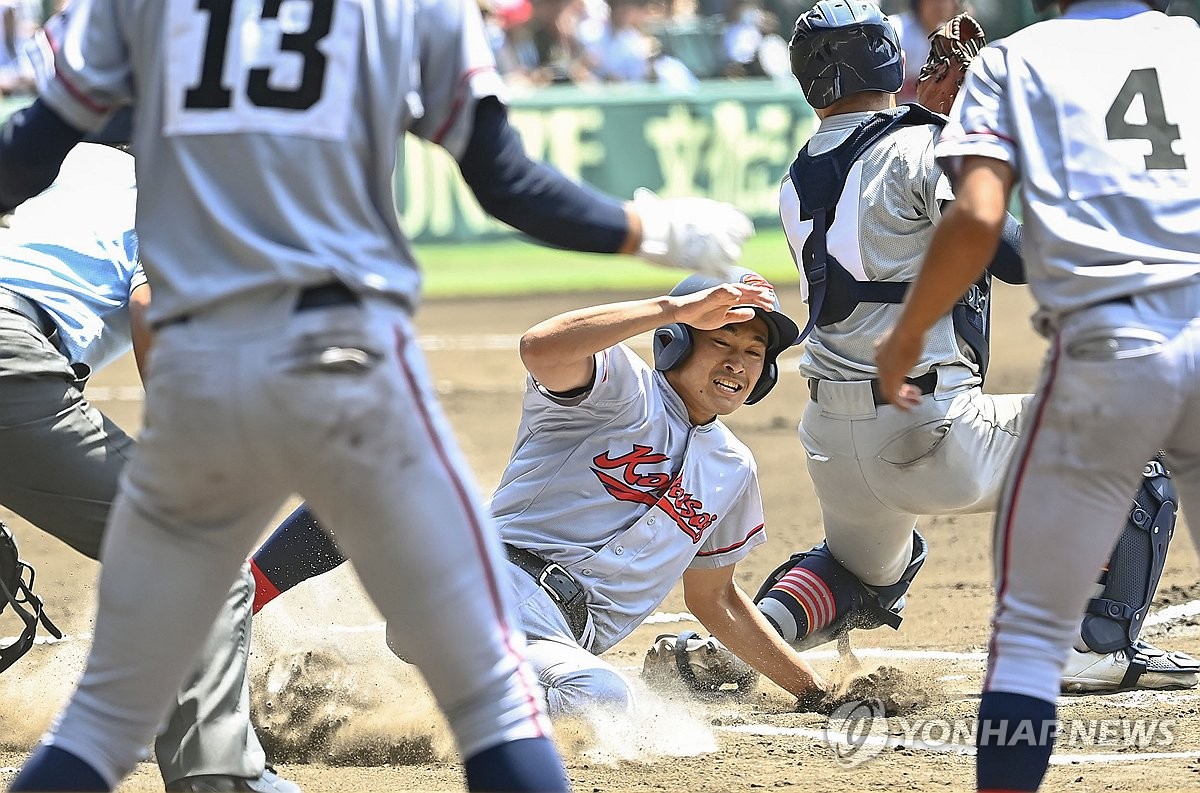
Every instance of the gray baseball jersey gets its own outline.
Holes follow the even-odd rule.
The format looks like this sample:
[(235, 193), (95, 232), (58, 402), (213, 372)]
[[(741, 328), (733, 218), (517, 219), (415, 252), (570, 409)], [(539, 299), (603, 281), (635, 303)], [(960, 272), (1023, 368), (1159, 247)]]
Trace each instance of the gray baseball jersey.
[(660, 604), (687, 568), (716, 568), (734, 564), (765, 539), (763, 512), (753, 454), (718, 420), (702, 426), (692, 426), (682, 400), (666, 380), (623, 344), (596, 354), (595, 383), (586, 395), (568, 400), (555, 398), (530, 379), (513, 455), (490, 505), (505, 542), (531, 550), (566, 567), (585, 589), (596, 636), (587, 649), (601, 654), (634, 629)]
[[(1026, 257), (1028, 280), (1045, 316), (1056, 317), (1081, 307), (1200, 276), (1200, 193), (1196, 189), (1200, 155), (1200, 110), (1194, 98), (1200, 35), (1194, 20), (1149, 11), (1142, 3), (1123, 3), (1131, 17), (1101, 24), (1088, 19), (1090, 3), (1075, 7), (1067, 16), (1026, 29), (983, 50), (970, 69), (950, 122), (934, 151), (944, 166), (971, 154), (1009, 162), (1022, 182), (1025, 250), (1037, 253)], [(1080, 79), (1079, 63), (1088, 63), (1088, 79)], [(1151, 47), (1131, 47), (1130, 41), (1151, 42)]]
[[(358, 291), (386, 292), (415, 304), (420, 278), (395, 216), (392, 175), (397, 162), (397, 136), (408, 130), (460, 156), (468, 142), (475, 99), (502, 90), (476, 3), (463, 0), (345, 0), (305, 3), (240, 0), (222, 3), (159, 2), (150, 0), (73, 0), (65, 41), (56, 44), (57, 79), (46, 87), (43, 98), (73, 126), (97, 131), (117, 106), (131, 102), (137, 84), (134, 126), (141, 198), (138, 220), (145, 266), (156, 290), (150, 319), (156, 322), (217, 303), (232, 294), (280, 283), (318, 284), (336, 277)], [(280, 183), (295, 168), (270, 169), (271, 163), (305, 163), (303, 178)]]
[[(873, 145), (851, 168), (828, 235), (828, 250), (856, 280), (914, 280), (941, 214), (940, 202), (954, 199), (950, 185), (933, 160), (933, 144), (938, 128), (931, 126), (902, 127)], [(844, 321), (816, 328), (806, 340), (800, 370), (805, 377), (836, 380), (865, 380), (875, 377), (874, 341), (896, 322), (900, 305), (863, 303)], [(919, 375), (938, 365), (958, 364), (977, 368), (970, 350), (957, 336), (949, 315), (932, 327), (925, 349), (913, 373)], [(812, 229), (812, 220), (800, 220), (799, 200), (789, 178), (784, 179), (780, 193), (780, 212), (794, 261), (800, 269), (800, 253)], [(807, 146), (814, 155), (834, 149), (848, 138), (854, 128), (874, 114), (865, 112), (834, 115), (825, 119)], [(808, 281), (800, 277), (802, 296), (808, 300)]]

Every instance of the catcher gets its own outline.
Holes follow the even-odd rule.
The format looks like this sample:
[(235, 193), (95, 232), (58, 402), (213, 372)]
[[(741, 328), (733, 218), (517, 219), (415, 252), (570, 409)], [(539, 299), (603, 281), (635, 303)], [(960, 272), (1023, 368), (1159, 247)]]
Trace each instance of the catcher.
[[(873, 344), (894, 322), (942, 213), (954, 198), (948, 181), (933, 159), (933, 145), (946, 119), (918, 105), (894, 106), (902, 78), (899, 44), (892, 26), (873, 3), (823, 0), (797, 21), (790, 47), (793, 72), (822, 124), (800, 153), (780, 188), (780, 211), (810, 313), (801, 373), (809, 379), (810, 398), (799, 427), (809, 472), (822, 508), (826, 542), (789, 560), (770, 575), (756, 597), (760, 609), (794, 647), (806, 649), (861, 627), (898, 626), (906, 592), (925, 559), (927, 545), (916, 529), (917, 516), (989, 512), (995, 509), (1001, 484), (1029, 416), (1030, 395), (986, 395), (981, 389), (988, 368), (991, 277), (1023, 284), (1019, 225), (1010, 217), (1001, 246), (987, 272), (929, 332), (924, 350), (907, 381), (924, 396), (909, 413), (888, 404), (879, 390)], [(1063, 688), (1076, 691), (1194, 687), (1200, 663), (1181, 653), (1166, 653), (1138, 639), (1163, 567), (1177, 503), (1174, 487), (1161, 462), (1150, 462), (1119, 542), (1100, 579), (1064, 673)], [(923, 82), (930, 103), (952, 101), (965, 65), (984, 42), (977, 23), (959, 16), (937, 33)]]

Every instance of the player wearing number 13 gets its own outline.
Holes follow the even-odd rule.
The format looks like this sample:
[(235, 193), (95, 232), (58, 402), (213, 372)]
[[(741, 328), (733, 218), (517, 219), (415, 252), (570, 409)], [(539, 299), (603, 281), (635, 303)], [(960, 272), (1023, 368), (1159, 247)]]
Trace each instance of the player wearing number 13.
[[(1059, 676), (1099, 568), (1122, 530), (1124, 503), (1142, 476), (1143, 462), (1163, 448), (1187, 506), (1200, 504), (1200, 114), (1193, 82), (1200, 71), (1200, 30), (1191, 19), (1163, 15), (1164, 0), (1084, 0), (1059, 3), (1064, 17), (1036, 24), (984, 50), (974, 62), (934, 155), (953, 177), (957, 201), (942, 219), (897, 324), (879, 346), (877, 360), (884, 394), (901, 407), (914, 405), (916, 395), (903, 382), (921, 348), (924, 333), (981, 273), (996, 242), (1010, 191), (1018, 181), (1024, 215), (1026, 271), (1039, 307), (1034, 323), (1051, 341), (1027, 431), (1016, 452), (996, 519), (996, 609), (978, 725), (978, 789), (1033, 791), (1039, 786), (1053, 747)], [(1200, 520), (1192, 518), (1193, 539), (1200, 533)]]
[(39, 99), (0, 129), (0, 213), (42, 189), (84, 130), (98, 130), (121, 105), (132, 104), (138, 186), (136, 223), (145, 270), (156, 295), (148, 316), (157, 333), (145, 383), (147, 416), (138, 451), (124, 471), (106, 539), (94, 642), (81, 683), (50, 733), (13, 783), (13, 790), (107, 790), (128, 774), (155, 731), (261, 526), (293, 492), (301, 495), (332, 530), (388, 624), (393, 646), (421, 669), (457, 740), (470, 789), (560, 791), (568, 787), (503, 573), (500, 538), (482, 507), (432, 389), (410, 320), (421, 278), (397, 222), (392, 188), (398, 136), (410, 131), (447, 149), (487, 211), (551, 243), (600, 252), (636, 251), (653, 261), (719, 271), (736, 258), (751, 227), (743, 214), (713, 201), (637, 199), (630, 205), (599, 195), (528, 159), (506, 119), (482, 20), (473, 0), (74, 0), (56, 58), (56, 74)]

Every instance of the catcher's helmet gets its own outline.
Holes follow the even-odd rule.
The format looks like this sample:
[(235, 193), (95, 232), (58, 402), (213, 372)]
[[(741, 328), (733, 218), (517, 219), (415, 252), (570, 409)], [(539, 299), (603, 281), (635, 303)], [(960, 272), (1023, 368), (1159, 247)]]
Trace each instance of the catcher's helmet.
[[(767, 348), (762, 373), (744, 403), (750, 405), (760, 401), (774, 386), (778, 379), (778, 367), (776, 361), (779, 354), (793, 344), (799, 336), (799, 328), (782, 310), (776, 296), (772, 312), (754, 308), (756, 316), (764, 320), (768, 330)], [(683, 364), (691, 353), (693, 343), (690, 328), (681, 322), (658, 327), (653, 334), (653, 355), (655, 368), (660, 371), (669, 371)], [(671, 290), (670, 295), (677, 296), (695, 293), (727, 283), (738, 283), (771, 286), (762, 276), (746, 268), (734, 267), (728, 280), (696, 274), (684, 279)]]
[(902, 53), (898, 34), (886, 15), (873, 3), (856, 0), (823, 0), (798, 18), (789, 46), (792, 72), (813, 108), (824, 109), (843, 97), (862, 91), (899, 92), (904, 80)]

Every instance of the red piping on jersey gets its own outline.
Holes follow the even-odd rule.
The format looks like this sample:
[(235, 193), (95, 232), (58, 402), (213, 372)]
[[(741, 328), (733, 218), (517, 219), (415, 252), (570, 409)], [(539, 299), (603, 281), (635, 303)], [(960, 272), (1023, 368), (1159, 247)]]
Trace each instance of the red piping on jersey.
[[(509, 655), (518, 662), (518, 671), (522, 668), (520, 662), (523, 656), (514, 645), (512, 634), (506, 619), (501, 596), (493, 567), (489, 562), (483, 532), (467, 488), (452, 463), (411, 372), (405, 361), (408, 340), (401, 328), (395, 326), (398, 366), (410, 390), (416, 410), (432, 443), (431, 445), (454, 487), (459, 503), (471, 530), (489, 598), (499, 624), (504, 643)], [(519, 677), (525, 689), (525, 696), (538, 737), (546, 737), (539, 720), (542, 713), (538, 698), (530, 681), (522, 673)]]
[(764, 528), (765, 524), (760, 524), (753, 529), (740, 541), (729, 546), (722, 548), (709, 551), (700, 551), (695, 555), (704, 557), (717, 555), (735, 550), (745, 545), (752, 537), (761, 532)]
[(1013, 520), (1030, 457), (1042, 423), (1046, 406), (1051, 397), (1061, 351), (1060, 338), (1056, 335), (1052, 355), (1049, 361), (1047, 376), (1028, 435), (1028, 440), (1015, 467), (1011, 494), (1002, 514), (1003, 522), (1001, 542), (997, 543), (1000, 552), (999, 579), (996, 598), (997, 602), (996, 611), (992, 619), (992, 633), (989, 643), (989, 661), (983, 687), (984, 692), (989, 690), (996, 660), (996, 626), (1003, 608), (1003, 600), (1009, 585), (1008, 567), (1010, 554)]
[[(108, 113), (113, 107), (106, 105), (98, 104), (71, 83), (59, 68), (55, 58), (55, 75), (70, 94), (78, 101), (94, 113)], [(43, 30), (47, 41), (53, 53), (57, 53), (59, 48), (49, 30)]]
[(456, 89), (456, 95), (449, 114), (444, 122), (434, 135), (431, 142), (440, 145), (443, 139), (456, 120), (466, 101), (465, 89), (469, 80), (477, 74), (489, 71), (494, 71), (495, 67), (491, 66), (484, 66), (470, 69), (462, 76)]

